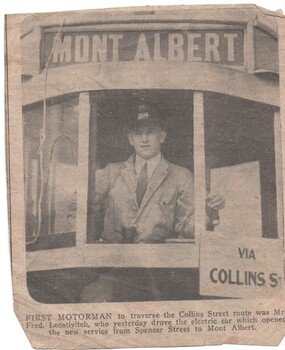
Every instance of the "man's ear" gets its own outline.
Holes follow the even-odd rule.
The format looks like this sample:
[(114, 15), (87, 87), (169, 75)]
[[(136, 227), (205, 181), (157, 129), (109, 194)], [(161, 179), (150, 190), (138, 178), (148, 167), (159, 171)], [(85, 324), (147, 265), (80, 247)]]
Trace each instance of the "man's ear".
[(160, 134), (160, 143), (163, 144), (166, 138), (167, 134), (165, 130), (162, 130)]
[(131, 146), (133, 146), (134, 145), (132, 132), (130, 130), (127, 135), (128, 140)]

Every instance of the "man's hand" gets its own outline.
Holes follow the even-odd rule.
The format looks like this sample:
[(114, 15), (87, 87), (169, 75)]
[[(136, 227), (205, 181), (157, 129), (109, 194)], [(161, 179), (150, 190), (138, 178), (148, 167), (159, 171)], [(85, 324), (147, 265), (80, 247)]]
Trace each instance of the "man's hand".
[(214, 193), (210, 192), (208, 194), (206, 200), (207, 207), (208, 207), (215, 210), (220, 210), (224, 208), (225, 206), (225, 196), (218, 191)]
[(206, 204), (207, 222), (207, 226), (210, 231), (213, 231), (215, 226), (219, 225), (220, 222), (219, 211), (225, 207), (225, 199), (223, 195), (219, 192), (217, 192), (213, 193), (209, 192), (206, 199)]

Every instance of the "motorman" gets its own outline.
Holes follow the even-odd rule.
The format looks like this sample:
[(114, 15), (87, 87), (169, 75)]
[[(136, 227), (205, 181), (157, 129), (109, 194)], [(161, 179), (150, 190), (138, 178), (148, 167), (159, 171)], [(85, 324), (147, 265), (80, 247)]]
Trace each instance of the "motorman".
[[(102, 240), (109, 243), (162, 243), (171, 238), (194, 238), (194, 190), (192, 173), (187, 169), (171, 163), (166, 160), (161, 153), (161, 147), (166, 138), (165, 122), (155, 111), (145, 104), (140, 104), (135, 114), (130, 117), (128, 124), (128, 139), (135, 152), (126, 162), (112, 163), (96, 172), (96, 183), (95, 210), (102, 212), (103, 205), (105, 213)], [(182, 276), (180, 269), (169, 269), (160, 272), (153, 269), (115, 269), (100, 275), (98, 280), (84, 290), (82, 294), (82, 301), (111, 301), (115, 300), (126, 301), (137, 300), (139, 294), (143, 300), (170, 298), (163, 295), (173, 289), (179, 298), (180, 293), (190, 295), (189, 287), (180, 285), (187, 283), (193, 284), (188, 272)], [(209, 193), (206, 201), (208, 209), (219, 210), (225, 206), (225, 198), (219, 193)], [(208, 215), (206, 224), (213, 228), (215, 224)]]

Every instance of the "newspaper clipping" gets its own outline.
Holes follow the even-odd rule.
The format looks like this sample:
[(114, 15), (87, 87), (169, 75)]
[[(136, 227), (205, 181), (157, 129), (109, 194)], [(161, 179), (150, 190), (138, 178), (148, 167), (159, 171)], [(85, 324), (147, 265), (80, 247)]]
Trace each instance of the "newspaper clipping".
[(283, 14), (252, 5), (218, 5), (127, 8), (6, 16), (6, 110), (9, 207), (15, 312), (32, 345), (38, 348), (70, 349), (197, 345), (231, 343), (241, 344), (278, 345), (284, 336), (285, 316), (282, 146), (282, 129), (284, 122), (284, 78), (285, 26)]

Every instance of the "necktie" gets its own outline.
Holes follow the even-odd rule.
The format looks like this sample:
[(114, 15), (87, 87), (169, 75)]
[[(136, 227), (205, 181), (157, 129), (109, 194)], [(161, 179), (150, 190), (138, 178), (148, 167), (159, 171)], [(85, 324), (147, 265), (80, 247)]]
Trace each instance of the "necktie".
[(139, 206), (140, 206), (144, 196), (147, 189), (148, 183), (147, 164), (147, 162), (146, 161), (140, 173), (137, 183), (136, 192), (137, 202)]

